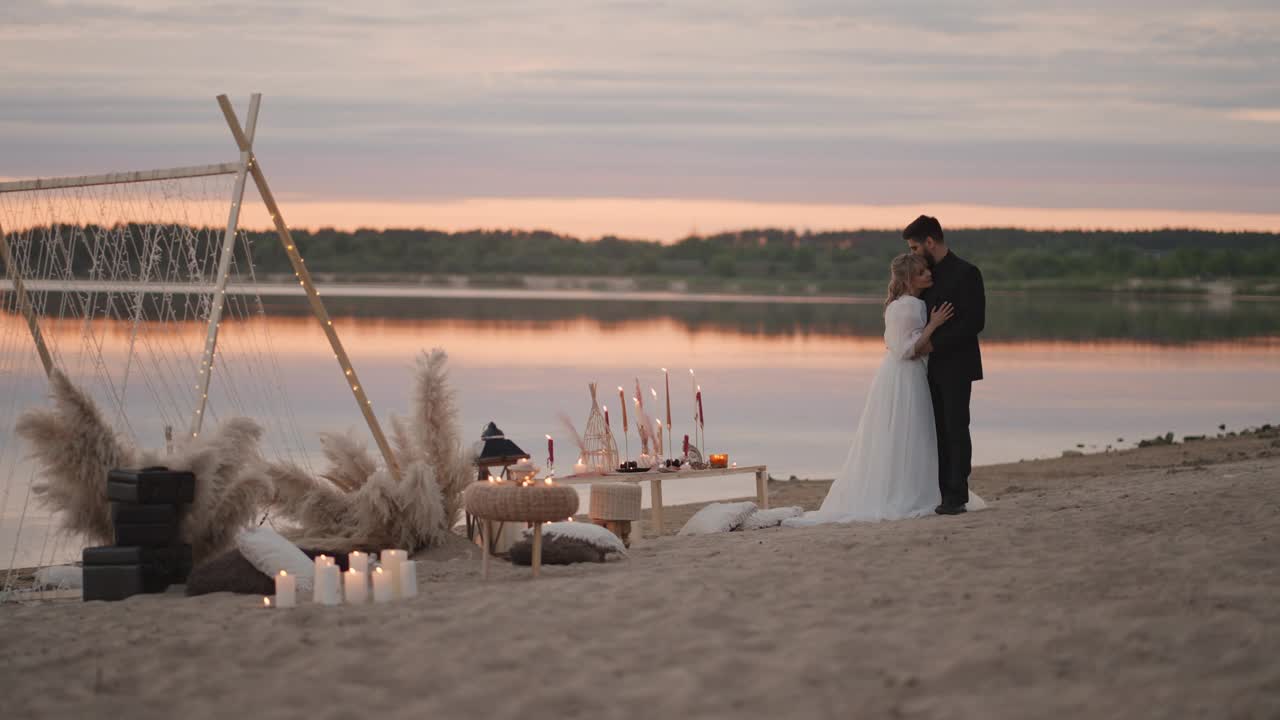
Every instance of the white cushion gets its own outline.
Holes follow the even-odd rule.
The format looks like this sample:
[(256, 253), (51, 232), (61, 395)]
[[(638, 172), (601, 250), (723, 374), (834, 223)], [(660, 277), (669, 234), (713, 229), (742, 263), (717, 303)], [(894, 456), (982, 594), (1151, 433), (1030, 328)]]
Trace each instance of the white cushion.
[(713, 503), (703, 507), (692, 516), (678, 534), (683, 536), (690, 535), (697, 535), (727, 532), (739, 527), (747, 517), (756, 511), (757, 507), (755, 503), (747, 501), (735, 503)]
[(769, 528), (779, 526), (784, 520), (802, 515), (804, 510), (800, 507), (792, 506), (758, 511), (747, 517), (742, 524), (742, 530), (752, 530)]
[[(542, 526), (543, 535), (549, 537), (559, 537), (581, 541), (598, 549), (607, 552), (614, 552), (626, 555), (625, 545), (616, 535), (606, 528), (593, 523), (564, 521), (560, 522), (547, 523)], [(531, 537), (532, 531), (527, 528), (522, 532), (525, 538)]]
[(236, 536), (236, 545), (241, 554), (259, 571), (272, 578), (282, 570), (296, 577), (296, 590), (300, 593), (310, 593), (313, 587), (314, 577), (314, 562), (297, 547), (269, 526), (263, 525), (243, 530)]

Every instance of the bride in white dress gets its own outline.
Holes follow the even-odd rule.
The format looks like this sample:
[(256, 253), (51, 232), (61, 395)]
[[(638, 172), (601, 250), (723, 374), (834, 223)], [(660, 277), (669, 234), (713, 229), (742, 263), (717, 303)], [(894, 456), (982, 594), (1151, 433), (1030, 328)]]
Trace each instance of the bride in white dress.
[[(872, 381), (867, 399), (845, 463), (819, 509), (783, 523), (795, 527), (837, 522), (893, 520), (931, 515), (940, 501), (936, 433), (926, 365), (930, 339), (935, 330), (954, 315), (949, 303), (937, 308), (930, 317), (920, 294), (932, 284), (932, 275), (924, 258), (906, 253), (893, 260), (884, 317), (887, 352)], [(971, 494), (968, 509), (979, 509), (982, 500)]]

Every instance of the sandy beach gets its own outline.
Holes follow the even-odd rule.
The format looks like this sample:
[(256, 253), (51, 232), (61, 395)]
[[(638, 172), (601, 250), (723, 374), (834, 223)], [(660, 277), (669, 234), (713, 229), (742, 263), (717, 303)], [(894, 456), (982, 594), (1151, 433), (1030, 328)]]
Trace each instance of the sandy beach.
[[(993, 505), (984, 512), (891, 523), (755, 531), (691, 538), (668, 536), (638, 541), (625, 561), (549, 568), (533, 582), (527, 570), (499, 563), (489, 583), (480, 582), (477, 552), (462, 541), (421, 555), (419, 598), (382, 606), (264, 610), (259, 597), (222, 594), (186, 599), (179, 590), (115, 603), (65, 601), (0, 606), (0, 706), (10, 718), (67, 718), (698, 717), (1121, 718), (1154, 717), (1272, 718), (1280, 716), (1280, 573), (1275, 551), (1280, 529), (1280, 435), (1264, 434), (1095, 455), (976, 468), (972, 486)], [(774, 504), (817, 507), (827, 484), (816, 482), (773, 482)], [(696, 507), (667, 508), (668, 531), (675, 531)]]

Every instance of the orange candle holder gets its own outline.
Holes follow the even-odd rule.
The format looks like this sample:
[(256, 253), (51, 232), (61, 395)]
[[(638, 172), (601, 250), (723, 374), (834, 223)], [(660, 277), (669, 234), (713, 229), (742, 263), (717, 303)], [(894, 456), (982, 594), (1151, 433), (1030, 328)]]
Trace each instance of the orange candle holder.
[(729, 463), (728, 454), (711, 454), (709, 457), (709, 465), (713, 468), (727, 468)]

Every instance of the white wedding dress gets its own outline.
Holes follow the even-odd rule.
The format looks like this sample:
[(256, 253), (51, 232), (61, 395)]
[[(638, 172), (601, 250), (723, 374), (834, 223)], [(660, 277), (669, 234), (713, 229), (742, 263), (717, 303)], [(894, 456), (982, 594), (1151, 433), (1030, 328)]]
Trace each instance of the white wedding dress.
[[(893, 520), (931, 515), (940, 501), (936, 433), (925, 358), (912, 358), (914, 347), (927, 322), (927, 307), (921, 299), (907, 295), (890, 302), (885, 311), (885, 340), (888, 352), (872, 380), (867, 400), (844, 465), (831, 486), (819, 510), (783, 522), (789, 528), (829, 523)], [(985, 505), (971, 492), (967, 508), (974, 511)]]

